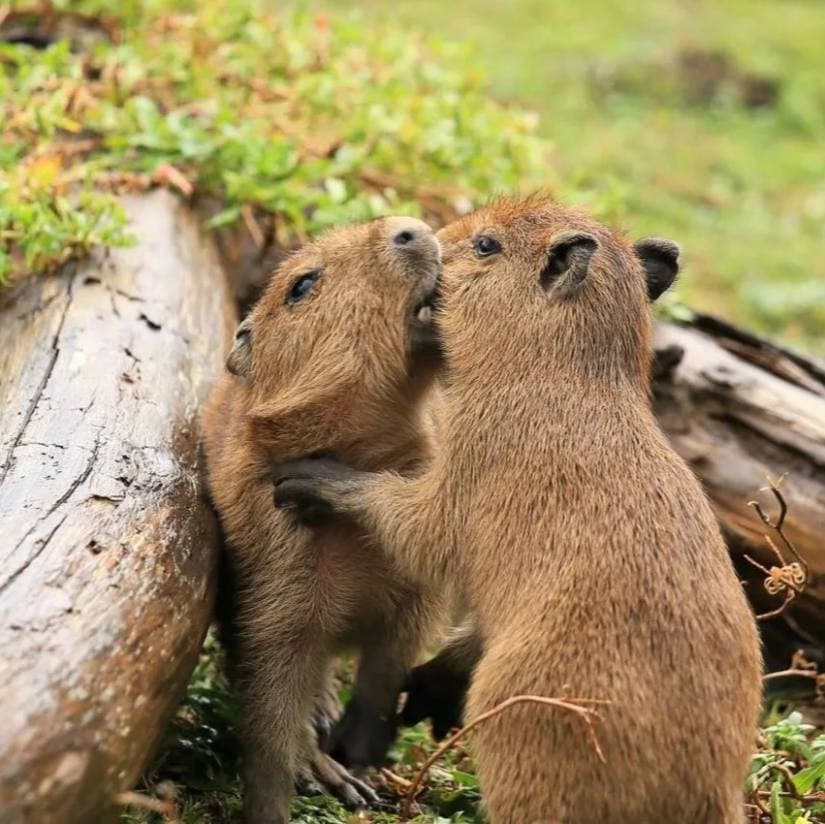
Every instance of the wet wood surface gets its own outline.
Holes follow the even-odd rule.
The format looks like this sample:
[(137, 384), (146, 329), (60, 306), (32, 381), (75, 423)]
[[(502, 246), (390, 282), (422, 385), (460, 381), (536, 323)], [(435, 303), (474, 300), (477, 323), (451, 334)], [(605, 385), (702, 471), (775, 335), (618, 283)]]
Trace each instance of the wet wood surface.
[(0, 731), (0, 822), (68, 823), (107, 820), (116, 792), (132, 788), (185, 687), (211, 616), (217, 556), (216, 528), (199, 482), (197, 412), (212, 377), (222, 367), (223, 353), (234, 324), (234, 306), (214, 249), (195, 218), (171, 194), (160, 191), (124, 200), (138, 245), (102, 253), (53, 277), (30, 279), (4, 298), (0, 311), (0, 687), (3, 715)]
[[(761, 583), (764, 576), (742, 559), (745, 553), (769, 567), (778, 565), (764, 537), (767, 530), (746, 502), (758, 499), (772, 517), (778, 508), (771, 495), (761, 491), (768, 477), (786, 476), (780, 488), (789, 508), (784, 530), (808, 564), (810, 575), (807, 590), (784, 616), (761, 625), (768, 636), (782, 627), (806, 646), (825, 648), (825, 403), (825, 363), (785, 349), (710, 316), (698, 314), (691, 325), (660, 324), (657, 331), (657, 378), (655, 386), (655, 409), (674, 446), (698, 474), (713, 503), (741, 574), (748, 579), (747, 590), (758, 611), (768, 611), (783, 599), (767, 596)], [(779, 660), (787, 650), (770, 650)], [(697, 586), (701, 586), (701, 570), (697, 570)]]

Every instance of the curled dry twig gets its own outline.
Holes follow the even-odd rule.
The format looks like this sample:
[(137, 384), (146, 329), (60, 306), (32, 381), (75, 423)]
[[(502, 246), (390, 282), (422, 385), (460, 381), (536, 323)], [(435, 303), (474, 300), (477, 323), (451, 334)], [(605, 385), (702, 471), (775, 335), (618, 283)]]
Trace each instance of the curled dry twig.
[(753, 508), (764, 525), (774, 532), (794, 560), (790, 562), (786, 559), (769, 533), (763, 535), (779, 566), (766, 567), (747, 555), (743, 555), (746, 560), (766, 576), (762, 584), (769, 595), (785, 594), (784, 600), (776, 609), (756, 615), (757, 620), (766, 620), (780, 615), (795, 598), (804, 591), (808, 580), (808, 567), (784, 531), (784, 525), (788, 510), (788, 506), (779, 488), (785, 476), (775, 481), (768, 476), (768, 486), (761, 491), (770, 491), (776, 500), (780, 510), (774, 521), (769, 517), (757, 500), (748, 501), (748, 506)]
[(770, 810), (761, 798), (759, 790), (759, 779), (757, 775), (753, 775), (751, 779), (751, 797), (757, 809), (763, 814), (770, 814)]
[(390, 770), (389, 768), (383, 767), (379, 769), (380, 776), (388, 783), (393, 786), (398, 794), (406, 793), (412, 783), (407, 779)]
[(520, 703), (535, 703), (558, 708), (574, 713), (585, 722), (590, 740), (599, 759), (604, 763), (605, 759), (595, 731), (595, 721), (601, 718), (600, 714), (589, 705), (606, 705), (612, 703), (608, 700), (598, 699), (564, 698), (550, 698), (532, 695), (518, 695), (507, 699), (490, 710), (478, 716), (455, 733), (425, 760), (406, 791), (401, 811), (402, 817), (406, 819), (410, 817), (411, 808), (418, 790), (431, 766), (446, 752), (475, 727), (496, 716), (510, 707)]

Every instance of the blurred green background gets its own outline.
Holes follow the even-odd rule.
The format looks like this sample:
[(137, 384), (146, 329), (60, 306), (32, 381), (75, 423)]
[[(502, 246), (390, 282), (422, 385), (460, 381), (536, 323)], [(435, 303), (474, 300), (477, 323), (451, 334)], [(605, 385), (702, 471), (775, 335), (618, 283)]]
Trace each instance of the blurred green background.
[[(112, 185), (142, 186), (135, 174), (157, 183), (173, 166), (197, 194), (216, 197), (225, 207), (211, 225), (230, 225), (250, 209), (259, 209), (284, 246), (327, 226), (390, 211), (419, 211), (438, 220), (448, 219), (455, 204), (480, 202), (492, 192), (545, 185), (564, 201), (586, 205), (603, 219), (635, 235), (663, 234), (681, 242), (686, 264), (678, 295), (690, 304), (815, 351), (825, 352), (825, 11), (822, 0), (638, 0), (631, 4), (542, 0), (444, 2), (437, 0), (288, 1), (188, 0), (53, 0), (81, 29), (88, 24), (77, 12), (111, 20), (106, 37), (84, 35), (81, 51), (50, 31), (53, 47), (40, 51), (0, 42), (0, 124), (0, 285), (122, 236)], [(37, 16), (28, 0), (16, 0), (2, 16), (6, 26)]]
[[(357, 3), (366, 26), (376, 19), (470, 44), (474, 63), (482, 66), (495, 96), (524, 104), (540, 115), (540, 131), (555, 144), (548, 181), (565, 201), (585, 203), (634, 235), (649, 233), (669, 235), (683, 244), (686, 267), (679, 292), (691, 305), (823, 351), (825, 334), (825, 4), (811, 0), (638, 0), (626, 4), (595, 0), (529, 0), (458, 2), (431, 0)], [(323, 7), (338, 13), (352, 13), (352, 2), (327, 2)]]

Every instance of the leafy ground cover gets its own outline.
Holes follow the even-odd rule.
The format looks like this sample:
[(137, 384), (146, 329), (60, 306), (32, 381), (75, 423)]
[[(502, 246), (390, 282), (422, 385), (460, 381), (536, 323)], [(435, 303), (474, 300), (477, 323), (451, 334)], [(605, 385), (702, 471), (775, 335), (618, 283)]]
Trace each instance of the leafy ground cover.
[[(229, 824), (240, 819), (241, 789), (238, 774), (238, 746), (235, 734), (236, 712), (226, 684), (220, 647), (210, 634), (185, 698), (169, 727), (158, 757), (144, 778), (142, 790), (150, 796), (171, 799), (175, 815), (166, 817), (140, 808), (130, 808), (122, 815), (123, 824), (153, 824), (176, 819), (183, 824)], [(766, 713), (746, 783), (749, 824), (825, 824), (825, 731), (805, 721), (802, 714), (777, 699)], [(403, 796), (423, 761), (436, 749), (425, 723), (414, 728), (402, 730), (392, 755), (395, 762), (388, 772), (371, 772), (371, 777), (384, 802), (383, 809), (357, 813), (348, 812), (335, 800), (322, 797), (296, 798), (292, 806), (293, 820), (301, 824), (400, 824)], [(477, 824), (483, 821), (478, 784), (469, 755), (460, 745), (432, 767), (413, 822), (420, 824)]]
[[(479, 77), (465, 67), (463, 51), (390, 27), (368, 27), (346, 19), (302, 12), (267, 14), (237, 0), (198, 2), (123, 3), (116, 18), (108, 2), (56, 3), (73, 11), (69, 17), (28, 13), (25, 6), (3, 10), (5, 32), (14, 42), (0, 44), (0, 284), (33, 270), (49, 269), (99, 243), (128, 243), (115, 192), (164, 182), (187, 196), (212, 195), (224, 206), (210, 221), (214, 227), (242, 220), (254, 207), (273, 217), (272, 230), (284, 247), (332, 224), (394, 211), (447, 217), (485, 192), (511, 189), (526, 181), (539, 185), (546, 167), (546, 143), (535, 136), (535, 119), (530, 114), (497, 104), (487, 96)], [(30, 46), (35, 39), (56, 41), (45, 49)]]
[[(105, 16), (108, 34), (79, 55), (62, 46), (40, 52), (14, 45), (0, 45), (0, 123), (0, 279), (51, 266), (97, 243), (124, 241), (121, 219), (105, 191), (159, 181), (218, 195), (225, 206), (215, 223), (238, 221), (252, 205), (278, 216), (273, 231), (288, 242), (332, 223), (393, 210), (420, 211), (442, 218), (493, 192), (547, 186), (568, 202), (582, 203), (634, 234), (666, 233), (683, 243), (687, 265), (680, 292), (689, 303), (822, 352), (825, 321), (825, 263), (821, 254), (825, 183), (821, 149), (825, 128), (825, 79), (819, 61), (825, 18), (810, 0), (715, 3), (643, 0), (628, 7), (597, 0), (581, 5), (545, 0), (443, 4), (436, 0), (362, 1), (357, 11), (340, 0), (278, 4), (242, 4), (235, 0), (124, 2), (117, 9), (102, 0), (57, 0), (56, 7)], [(7, 20), (27, 5), (17, 1), (4, 11)]]

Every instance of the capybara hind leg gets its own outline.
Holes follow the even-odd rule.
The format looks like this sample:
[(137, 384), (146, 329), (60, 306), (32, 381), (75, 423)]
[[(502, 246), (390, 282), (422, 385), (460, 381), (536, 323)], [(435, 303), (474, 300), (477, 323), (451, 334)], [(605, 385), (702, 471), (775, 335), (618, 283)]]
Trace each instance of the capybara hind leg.
[[(481, 793), (489, 824), (561, 824), (567, 820), (561, 797), (556, 786), (541, 769), (535, 770), (533, 765), (521, 758), (518, 743), (508, 736), (500, 737), (485, 730), (483, 736), (476, 736), (475, 745)], [(570, 822), (579, 820), (571, 816)]]
[[(744, 798), (737, 795), (728, 805), (727, 811), (721, 819), (722, 824), (745, 824), (746, 819), (745, 817)], [(713, 824), (709, 819), (707, 824)]]
[(397, 611), (382, 622), (383, 626), (377, 628), (376, 637), (365, 647), (359, 667), (352, 698), (341, 720), (333, 731), (330, 752), (342, 764), (353, 767), (378, 766), (384, 763), (387, 752), (395, 737), (399, 695), (433, 621), (435, 597), (430, 593), (424, 595), (411, 590), (399, 591)]
[[(235, 686), (239, 694), (241, 729), (243, 733), (244, 824), (286, 824), (289, 820), (289, 806), (301, 757), (311, 751), (312, 731), (310, 725), (312, 698), (324, 676), (324, 652), (314, 644), (305, 642), (300, 646), (292, 642), (281, 645), (273, 638), (266, 656), (260, 653), (266, 648), (262, 642), (244, 649), (244, 661), (257, 664), (238, 672)], [(247, 643), (256, 625), (249, 624), (245, 638)]]

